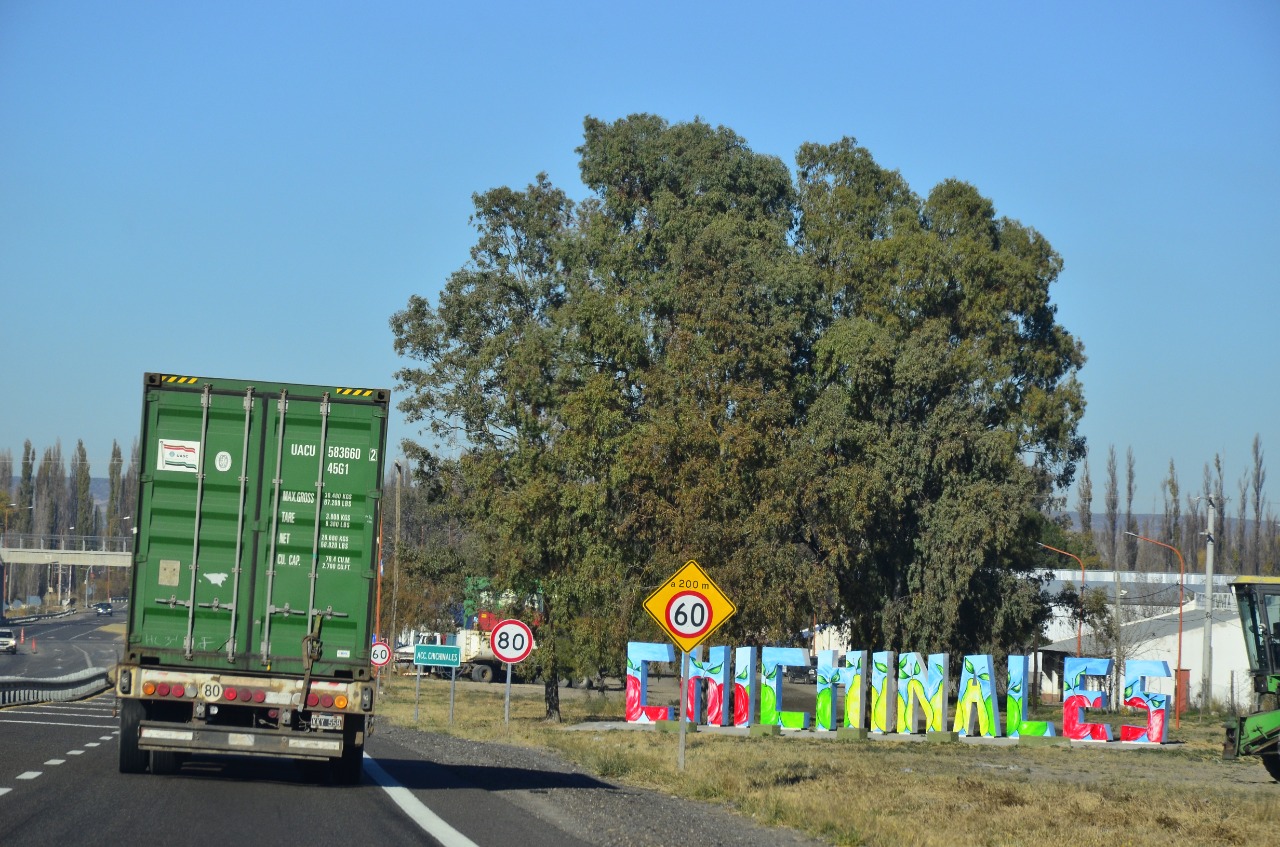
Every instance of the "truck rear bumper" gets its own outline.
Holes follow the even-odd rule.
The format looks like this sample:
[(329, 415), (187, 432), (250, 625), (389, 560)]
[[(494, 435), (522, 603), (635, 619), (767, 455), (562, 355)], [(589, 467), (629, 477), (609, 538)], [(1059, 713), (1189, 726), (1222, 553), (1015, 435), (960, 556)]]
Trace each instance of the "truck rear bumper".
[[(343, 734), (286, 732), (235, 727), (203, 726), (197, 727), (171, 723), (144, 720), (139, 724), (139, 749), (200, 753), (280, 757), (298, 759), (328, 759), (340, 756), (344, 749)], [(357, 746), (362, 739), (356, 738)]]

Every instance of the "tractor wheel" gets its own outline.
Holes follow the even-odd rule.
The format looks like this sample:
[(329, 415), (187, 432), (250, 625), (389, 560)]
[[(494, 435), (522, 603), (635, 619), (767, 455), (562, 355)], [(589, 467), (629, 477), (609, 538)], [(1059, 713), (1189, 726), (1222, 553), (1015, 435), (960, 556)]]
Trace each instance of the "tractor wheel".
[(1262, 763), (1268, 772), (1275, 781), (1280, 782), (1280, 751), (1274, 749), (1261, 755)]

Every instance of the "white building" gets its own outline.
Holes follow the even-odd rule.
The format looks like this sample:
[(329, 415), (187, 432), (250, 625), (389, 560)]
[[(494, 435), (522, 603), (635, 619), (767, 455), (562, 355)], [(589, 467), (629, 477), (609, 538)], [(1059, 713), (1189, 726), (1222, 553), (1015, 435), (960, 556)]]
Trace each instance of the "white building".
[[(1120, 573), (1122, 642), (1128, 645), (1130, 658), (1164, 661), (1174, 673), (1181, 663), (1187, 683), (1187, 704), (1197, 706), (1202, 700), (1203, 691), (1205, 628), (1205, 579), (1203, 574), (1187, 574), (1182, 589), (1181, 621), (1178, 604), (1179, 573)], [(1211, 665), (1210, 693), (1214, 702), (1227, 706), (1248, 707), (1253, 694), (1240, 618), (1228, 584), (1233, 577), (1215, 575), (1214, 583), (1212, 625), (1210, 629)], [(1042, 648), (1044, 675), (1042, 691), (1061, 693), (1061, 657), (1077, 655), (1077, 625), (1070, 620), (1069, 610), (1058, 610), (1045, 635), (1053, 642)], [(1109, 595), (1116, 589), (1112, 572), (1086, 572), (1086, 586), (1106, 591)], [(1106, 658), (1086, 627), (1082, 638), (1084, 655)], [(1054, 571), (1055, 581), (1079, 583), (1079, 571)], [(1173, 694), (1173, 680), (1153, 683), (1150, 690)]]

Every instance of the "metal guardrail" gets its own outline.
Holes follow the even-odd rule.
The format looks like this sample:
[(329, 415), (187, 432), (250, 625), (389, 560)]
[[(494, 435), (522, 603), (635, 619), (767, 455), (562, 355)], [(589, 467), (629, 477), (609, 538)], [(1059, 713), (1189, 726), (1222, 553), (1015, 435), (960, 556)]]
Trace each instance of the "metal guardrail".
[(45, 679), (35, 679), (20, 677), (0, 677), (0, 706), (14, 705), (54, 701), (66, 701), (79, 699), (105, 690), (111, 687), (108, 670), (103, 668), (92, 668), (60, 677)]

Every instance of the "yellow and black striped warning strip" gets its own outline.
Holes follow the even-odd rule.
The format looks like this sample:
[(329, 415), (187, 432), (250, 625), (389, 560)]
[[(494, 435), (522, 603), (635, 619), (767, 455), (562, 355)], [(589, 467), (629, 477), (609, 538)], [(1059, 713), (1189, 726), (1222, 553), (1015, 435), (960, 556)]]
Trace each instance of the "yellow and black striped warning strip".
[(371, 389), (349, 388), (336, 388), (335, 393), (340, 396), (363, 397), (369, 397), (374, 395), (375, 391)]
[(164, 375), (162, 378), (163, 382), (170, 384), (193, 384), (198, 381), (198, 377), (168, 375)]

